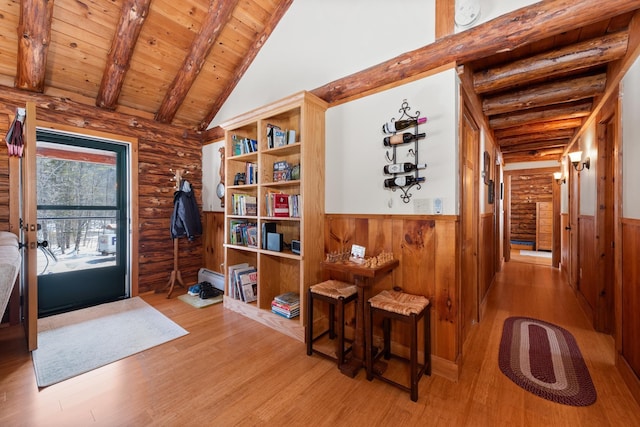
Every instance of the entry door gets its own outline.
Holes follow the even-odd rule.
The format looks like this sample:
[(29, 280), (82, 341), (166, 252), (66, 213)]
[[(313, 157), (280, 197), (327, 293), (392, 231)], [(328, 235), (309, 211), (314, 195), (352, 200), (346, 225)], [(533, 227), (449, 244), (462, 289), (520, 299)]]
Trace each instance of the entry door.
[(126, 145), (42, 130), (37, 130), (37, 229), (38, 245), (37, 260), (38, 282), (38, 317), (46, 316), (128, 297), (127, 271), (128, 247), (127, 169)]

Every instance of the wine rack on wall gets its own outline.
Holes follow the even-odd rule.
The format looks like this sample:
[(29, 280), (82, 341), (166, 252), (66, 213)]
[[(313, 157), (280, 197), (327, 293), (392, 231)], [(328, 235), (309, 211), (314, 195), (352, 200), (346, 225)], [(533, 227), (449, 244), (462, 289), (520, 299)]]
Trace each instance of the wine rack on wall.
[(412, 196), (411, 189), (419, 190), (426, 177), (420, 175), (420, 171), (426, 168), (426, 163), (420, 163), (419, 154), (419, 141), (425, 137), (427, 133), (420, 133), (420, 125), (426, 123), (426, 117), (420, 117), (420, 111), (410, 114), (411, 108), (405, 99), (399, 110), (400, 116), (397, 120), (393, 118), (382, 126), (382, 132), (386, 135), (383, 139), (383, 144), (387, 150), (386, 155), (387, 164), (382, 168), (385, 175), (384, 186), (392, 191), (400, 190), (400, 197), (404, 203), (409, 203)]

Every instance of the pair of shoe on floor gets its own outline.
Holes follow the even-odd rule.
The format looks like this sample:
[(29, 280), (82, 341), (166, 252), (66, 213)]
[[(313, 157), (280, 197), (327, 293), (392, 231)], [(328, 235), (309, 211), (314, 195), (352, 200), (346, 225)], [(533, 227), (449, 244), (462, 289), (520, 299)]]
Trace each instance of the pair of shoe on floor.
[(205, 281), (189, 287), (188, 290), (188, 294), (192, 296), (198, 296), (202, 299), (214, 298), (219, 296), (224, 293), (218, 289), (213, 287), (211, 283)]

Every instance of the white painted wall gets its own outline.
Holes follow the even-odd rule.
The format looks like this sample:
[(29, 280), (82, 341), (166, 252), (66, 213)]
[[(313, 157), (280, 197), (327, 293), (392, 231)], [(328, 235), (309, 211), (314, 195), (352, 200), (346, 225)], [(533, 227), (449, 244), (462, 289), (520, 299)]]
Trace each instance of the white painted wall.
[[(458, 157), (456, 99), (457, 78), (454, 68), (430, 77), (332, 108), (327, 113), (325, 193), (327, 213), (412, 214), (416, 213), (432, 214), (433, 199), (441, 197), (445, 214), (457, 214), (457, 163)], [(400, 190), (392, 191), (384, 188), (383, 166), (388, 163), (385, 156), (387, 151), (383, 145), (382, 124), (390, 120), (400, 118), (399, 110), (405, 98), (412, 109), (409, 113), (414, 115), (419, 111), (420, 115), (428, 118), (427, 124), (420, 125), (420, 132), (426, 132), (426, 138), (419, 142), (419, 163), (427, 162), (427, 168), (419, 173), (427, 179), (420, 190), (412, 189), (411, 203), (404, 203), (400, 197)], [(408, 147), (403, 145), (397, 149), (398, 162), (414, 160), (407, 153)]]
[(489, 21), (502, 15), (523, 7), (536, 3), (539, 0), (479, 0), (481, 5), (481, 11), (479, 19), (472, 27)]
[[(596, 182), (597, 160), (597, 151), (596, 130), (595, 123), (585, 130), (579, 141), (579, 148), (582, 152), (582, 161), (590, 157), (590, 169), (583, 169), (580, 173), (579, 177), (580, 181), (580, 203), (579, 214), (582, 215), (594, 216), (596, 212), (597, 188)], [(577, 146), (574, 151), (578, 151)]]
[(640, 122), (637, 117), (640, 110), (640, 59), (638, 59), (624, 77), (622, 84), (622, 150), (623, 154), (622, 169), (622, 217), (632, 219), (640, 219), (640, 199), (638, 186), (640, 182), (640, 170), (637, 166), (640, 162)]
[(209, 144), (204, 145), (202, 149), (202, 178), (203, 182), (202, 189), (202, 206), (204, 211), (223, 211), (220, 201), (216, 194), (216, 188), (219, 181), (219, 169), (221, 160), (219, 152), (219, 148), (224, 147), (224, 140)]
[[(434, 197), (444, 200), (444, 214), (458, 214), (457, 119), (457, 89), (454, 72), (450, 71), (329, 109), (326, 118), (327, 133), (326, 152), (326, 211), (330, 213), (390, 213), (397, 214), (430, 213)], [(303, 90), (311, 90), (435, 41), (435, 0), (403, 0), (399, 2), (384, 0), (295, 0), (243, 77), (212, 122), (210, 128), (245, 112)], [(413, 202), (404, 205), (398, 194), (382, 188), (385, 151), (382, 146), (380, 128), (383, 122), (397, 116), (402, 99), (407, 99), (411, 106), (430, 118), (424, 126), (428, 138), (421, 142), (421, 158), (429, 164), (426, 173), (427, 181), (420, 191), (414, 191)], [(217, 148), (211, 147), (203, 150), (203, 205), (205, 210), (221, 210), (215, 192), (217, 181)], [(529, 0), (483, 0), (480, 23), (534, 2)]]
[(400, 2), (392, 2), (385, 0), (295, 0), (277, 26), (239, 83), (212, 122), (213, 126), (245, 112), (285, 97), (302, 90), (311, 90), (348, 75), (355, 73), (404, 53), (432, 43), (435, 39), (435, 0), (404, 0)]

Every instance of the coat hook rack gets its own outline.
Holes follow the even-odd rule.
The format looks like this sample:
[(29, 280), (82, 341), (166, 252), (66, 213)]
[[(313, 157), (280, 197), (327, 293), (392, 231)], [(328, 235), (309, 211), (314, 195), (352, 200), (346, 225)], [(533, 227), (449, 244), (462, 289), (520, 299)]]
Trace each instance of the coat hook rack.
[(170, 182), (175, 182), (174, 188), (175, 190), (179, 190), (182, 182), (183, 180), (183, 176), (187, 175), (191, 172), (190, 171), (183, 169), (175, 169), (170, 168), (169, 171), (174, 174), (172, 178), (170, 178)]
[[(174, 255), (173, 270), (171, 273), (170, 278), (165, 288), (158, 292), (162, 292), (168, 290), (167, 298), (170, 298), (176, 284), (184, 289), (185, 286), (179, 268), (179, 238), (173, 238), (173, 251)], [(170, 172), (174, 174), (170, 181), (175, 183), (173, 189), (179, 192), (183, 181), (183, 176), (189, 174), (189, 171), (184, 169), (169, 169)]]

